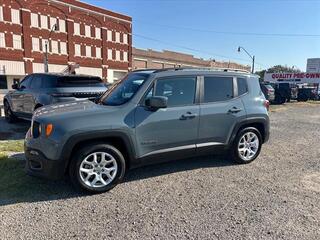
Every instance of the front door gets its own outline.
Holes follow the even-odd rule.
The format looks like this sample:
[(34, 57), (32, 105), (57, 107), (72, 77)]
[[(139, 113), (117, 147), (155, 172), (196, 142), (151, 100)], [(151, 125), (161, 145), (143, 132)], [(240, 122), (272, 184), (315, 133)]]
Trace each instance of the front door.
[(136, 132), (136, 140), (138, 147), (138, 156), (143, 158), (148, 156), (153, 157), (164, 155), (168, 158), (177, 154), (184, 157), (192, 156), (195, 152), (196, 143), (198, 135), (199, 117), (199, 106), (196, 100), (197, 81), (197, 77), (181, 76), (176, 77), (171, 77), (161, 78), (156, 81), (146, 98), (151, 95), (156, 96), (164, 96), (168, 98), (168, 104), (167, 108), (152, 111), (143, 105), (137, 107), (135, 112)]
[(24, 110), (25, 99), (25, 95), (28, 90), (30, 87), (32, 76), (28, 76), (24, 78), (19, 85), (19, 89), (16, 90), (11, 93), (12, 106), (12, 110), (20, 115), (23, 114)]

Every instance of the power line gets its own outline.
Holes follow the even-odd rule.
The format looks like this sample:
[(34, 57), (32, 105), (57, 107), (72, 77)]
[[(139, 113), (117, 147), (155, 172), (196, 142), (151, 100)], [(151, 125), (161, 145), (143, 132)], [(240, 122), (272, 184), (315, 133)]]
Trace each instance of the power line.
[(201, 32), (218, 34), (231, 35), (255, 36), (267, 37), (320, 37), (320, 34), (316, 34), (296, 33), (267, 33), (247, 32), (242, 32), (224, 31), (220, 31), (207, 29), (203, 29), (193, 28), (181, 26), (165, 25), (161, 24), (153, 23), (148, 22), (148, 23), (138, 20), (134, 20), (136, 21), (143, 24), (167, 28), (190, 31)]
[[(224, 55), (219, 54), (201, 50), (199, 49), (191, 48), (186, 46), (175, 44), (157, 39), (145, 36), (138, 34), (132, 33), (132, 36), (134, 36), (148, 40), (164, 44), (176, 47), (187, 50), (204, 54), (211, 56), (215, 56), (226, 59), (231, 60), (235, 60), (249, 62), (251, 63), (251, 60), (247, 59), (231, 57)], [(263, 67), (265, 67), (267, 66), (261, 63), (257, 62), (255, 63)]]

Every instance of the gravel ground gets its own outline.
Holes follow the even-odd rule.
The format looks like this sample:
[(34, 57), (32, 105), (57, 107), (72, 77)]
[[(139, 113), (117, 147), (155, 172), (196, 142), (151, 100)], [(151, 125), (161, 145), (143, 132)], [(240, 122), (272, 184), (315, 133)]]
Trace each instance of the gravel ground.
[(320, 105), (295, 103), (274, 107), (270, 114), (272, 134), (270, 140), (263, 148), (260, 157), (254, 162), (248, 165), (236, 165), (223, 157), (212, 157), (184, 160), (141, 168), (130, 172), (125, 182), (108, 193), (90, 196), (78, 196), (66, 182), (48, 183), (50, 187), (55, 188), (58, 192), (47, 194), (34, 192), (34, 200), (13, 199), (0, 202), (0, 239), (99, 239), (272, 239), (320, 239), (320, 150), (319, 146), (320, 132)]

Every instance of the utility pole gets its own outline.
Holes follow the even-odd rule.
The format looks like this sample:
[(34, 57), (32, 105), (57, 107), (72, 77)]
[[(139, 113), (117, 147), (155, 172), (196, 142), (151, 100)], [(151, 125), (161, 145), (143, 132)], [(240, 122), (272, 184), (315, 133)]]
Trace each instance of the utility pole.
[(48, 46), (49, 42), (52, 32), (57, 31), (58, 31), (58, 25), (56, 24), (55, 23), (52, 27), (51, 32), (50, 30), (49, 36), (46, 42), (45, 43), (45, 47), (44, 62), (44, 72), (47, 73), (49, 72), (48, 61)]
[(252, 60), (252, 71), (250, 72), (254, 73), (255, 63), (255, 58), (254, 54), (253, 56), (244, 48), (240, 46), (238, 48), (238, 52), (241, 52), (241, 48), (244, 52), (245, 50), (245, 52)]

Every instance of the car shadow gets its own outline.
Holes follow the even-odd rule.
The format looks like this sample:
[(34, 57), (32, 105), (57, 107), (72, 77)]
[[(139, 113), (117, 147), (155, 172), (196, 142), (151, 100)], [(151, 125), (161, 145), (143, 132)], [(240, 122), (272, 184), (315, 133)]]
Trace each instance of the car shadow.
[(4, 117), (0, 117), (0, 141), (3, 140), (23, 140), (29, 128), (31, 123), (30, 121), (22, 120), (19, 119), (16, 123), (13, 123), (11, 124), (6, 121)]
[(169, 162), (154, 164), (156, 165), (150, 165), (130, 170), (128, 174), (127, 174), (125, 178), (125, 182), (129, 182), (139, 180), (151, 178), (163, 175), (167, 175), (180, 172), (191, 171), (197, 169), (206, 168), (210, 168), (227, 167), (236, 164), (231, 160), (225, 156), (220, 155), (218, 156), (211, 156), (204, 156), (200, 157), (183, 159), (179, 160), (174, 160)]
[[(88, 194), (77, 192), (72, 186), (69, 180), (66, 178), (60, 181), (52, 181), (29, 176), (25, 173), (24, 169), (25, 161), (20, 159), (22, 156), (13, 156), (5, 162), (0, 164), (0, 172), (2, 172), (0, 179), (1, 184), (0, 187), (0, 206), (12, 205), (12, 204), (32, 202), (50, 201), (87, 196)], [(203, 168), (210, 168), (227, 167), (233, 165), (234, 163), (225, 157), (217, 156), (206, 157), (178, 160), (165, 163), (157, 164), (134, 169), (130, 170), (126, 176), (123, 182), (133, 182), (139, 180), (147, 179), (179, 172), (188, 171)], [(1, 171), (3, 168), (7, 168), (7, 171)], [(10, 182), (9, 179), (17, 179)], [(14, 177), (11, 172), (15, 172)]]

